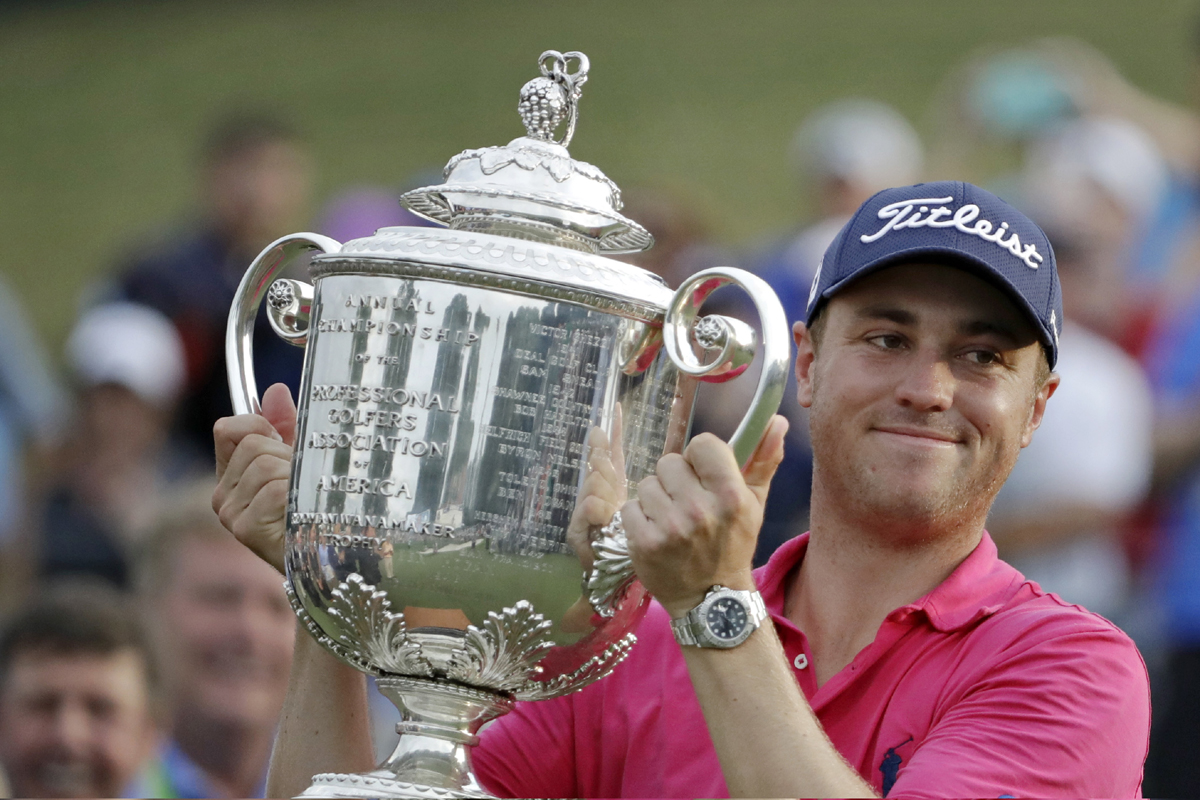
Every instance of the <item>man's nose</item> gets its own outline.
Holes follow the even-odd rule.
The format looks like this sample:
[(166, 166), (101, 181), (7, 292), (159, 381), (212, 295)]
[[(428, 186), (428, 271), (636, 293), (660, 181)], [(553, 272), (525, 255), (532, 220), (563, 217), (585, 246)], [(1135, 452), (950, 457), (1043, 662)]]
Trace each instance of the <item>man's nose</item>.
[(948, 410), (953, 403), (955, 380), (951, 366), (946, 359), (938, 355), (918, 352), (907, 364), (896, 390), (897, 401), (901, 404), (923, 412)]
[(88, 710), (81, 703), (65, 702), (58, 706), (54, 719), (54, 734), (56, 742), (62, 750), (73, 755), (80, 755), (87, 752), (92, 734), (92, 724)]

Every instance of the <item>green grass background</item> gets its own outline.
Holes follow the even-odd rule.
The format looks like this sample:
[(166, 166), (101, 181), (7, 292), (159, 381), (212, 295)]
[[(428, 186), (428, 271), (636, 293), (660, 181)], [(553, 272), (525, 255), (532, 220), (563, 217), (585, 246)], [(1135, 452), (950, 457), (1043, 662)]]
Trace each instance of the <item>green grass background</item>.
[(584, 1), (555, 3), (344, 0), (337, 2), (32, 2), (0, 4), (0, 270), (11, 279), (52, 351), (57, 353), (86, 285), (106, 273), (132, 241), (183, 216), (194, 202), (194, 157), (200, 132), (216, 110), (258, 102), (288, 110), (306, 133), (318, 162), (320, 196), (348, 183), (400, 184), (418, 170), (440, 165), (461, 149), (504, 143), (522, 132), (515, 110), (518, 89), (536, 73), (535, 57), (544, 49), (583, 50), (593, 62), (572, 154), (601, 167), (622, 186), (663, 182), (684, 188), (716, 211), (720, 237), (735, 244), (796, 221), (798, 196), (782, 156), (791, 132), (807, 110), (848, 93), (886, 99), (922, 126), (932, 92), (948, 71), (984, 43), (1019, 44), (1043, 35), (1074, 35), (1103, 50), (1138, 86), (1171, 100), (1191, 101), (1198, 4), (1192, 0), (1024, 0), (1020, 2), (867, 2)]

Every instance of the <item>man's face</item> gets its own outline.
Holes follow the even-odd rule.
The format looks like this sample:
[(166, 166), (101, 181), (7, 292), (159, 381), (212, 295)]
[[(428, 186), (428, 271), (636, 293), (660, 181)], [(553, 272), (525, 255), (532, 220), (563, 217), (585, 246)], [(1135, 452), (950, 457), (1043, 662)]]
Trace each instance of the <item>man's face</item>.
[(797, 373), (801, 404), (811, 407), (810, 421), (816, 466), (814, 487), (839, 505), (839, 512), (902, 537), (925, 537), (935, 530), (982, 519), (1015, 462), (1019, 450), (1029, 442), (1058, 379), (1055, 375), (1040, 388), (1037, 379), (1041, 347), (1028, 320), (1000, 290), (962, 270), (942, 265), (911, 264), (892, 267), (858, 281), (831, 299), (825, 311), (824, 331), (816, 352), (803, 325), (797, 325)]
[(234, 540), (189, 536), (181, 542), (174, 559), (173, 570), (157, 611), (156, 628), (170, 675), (172, 694), (179, 724), (187, 724), (189, 716), (214, 722), (250, 725), (273, 725), (281, 708), (287, 682), (293, 644), (295, 620), (285, 596), (279, 574)]
[(209, 167), (208, 176), (208, 201), (219, 226), (232, 237), (234, 246), (257, 250), (275, 238), (296, 229), (307, 214), (312, 188), (311, 165), (307, 154), (295, 143), (273, 140), (245, 150)]
[(0, 758), (17, 797), (118, 797), (155, 749), (158, 733), (151, 711), (144, 663), (140, 654), (127, 648), (108, 655), (88, 654), (65, 654), (37, 649), (16, 653), (0, 693)]

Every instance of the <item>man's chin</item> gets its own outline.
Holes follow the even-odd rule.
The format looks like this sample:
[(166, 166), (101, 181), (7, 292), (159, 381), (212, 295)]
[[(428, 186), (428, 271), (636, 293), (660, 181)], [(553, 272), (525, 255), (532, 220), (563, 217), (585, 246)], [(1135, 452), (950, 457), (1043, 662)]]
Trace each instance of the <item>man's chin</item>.
[(945, 490), (945, 483), (932, 479), (925, 481), (918, 475), (888, 484), (876, 484), (873, 491), (865, 492), (861, 497), (861, 506), (883, 529), (927, 538), (948, 525), (954, 524), (964, 513), (968, 504), (960, 493), (948, 494)]
[(77, 798), (110, 796), (112, 792), (98, 780), (95, 770), (88, 763), (53, 761), (39, 765), (28, 789), (30, 796), (47, 797)]
[(248, 686), (239, 682), (228, 684), (210, 684), (204, 691), (196, 693), (196, 703), (192, 710), (212, 721), (238, 726), (254, 726), (262, 724), (272, 724), (282, 706), (282, 698), (277, 687)]

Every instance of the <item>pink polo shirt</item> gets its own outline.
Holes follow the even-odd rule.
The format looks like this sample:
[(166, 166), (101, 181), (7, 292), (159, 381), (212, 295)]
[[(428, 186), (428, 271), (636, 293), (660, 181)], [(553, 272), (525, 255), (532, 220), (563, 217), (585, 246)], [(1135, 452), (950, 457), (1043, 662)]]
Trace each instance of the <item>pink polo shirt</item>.
[[(890, 797), (1139, 797), (1150, 722), (1149, 688), (1145, 666), (1134, 644), (1109, 621), (1045, 592), (997, 557), (995, 545), (986, 532), (980, 544), (943, 583), (923, 598), (888, 615), (872, 643), (818, 690), (805, 635), (783, 616), (786, 583), (806, 551), (807, 533), (784, 545), (755, 576), (795, 676), (835, 747), (876, 790)], [(523, 704), (488, 728), (473, 758), (481, 781), (495, 793), (517, 797), (723, 797), (729, 795), (678, 645), (673, 640), (665, 611), (655, 603), (638, 630), (639, 643), (612, 675), (577, 693), (553, 700)]]

